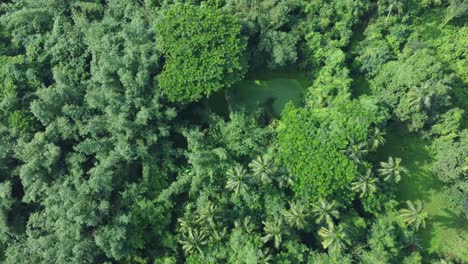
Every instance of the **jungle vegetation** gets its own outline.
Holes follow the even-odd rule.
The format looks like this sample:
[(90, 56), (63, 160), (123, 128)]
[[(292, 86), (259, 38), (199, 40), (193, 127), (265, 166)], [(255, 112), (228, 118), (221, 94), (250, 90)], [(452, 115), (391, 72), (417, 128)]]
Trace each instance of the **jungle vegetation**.
[(468, 0), (61, 0), (5, 0), (0, 2), (0, 262), (8, 264), (29, 263), (39, 264), (132, 263), (146, 264), (197, 263), (423, 264), (468, 263), (468, 116)]

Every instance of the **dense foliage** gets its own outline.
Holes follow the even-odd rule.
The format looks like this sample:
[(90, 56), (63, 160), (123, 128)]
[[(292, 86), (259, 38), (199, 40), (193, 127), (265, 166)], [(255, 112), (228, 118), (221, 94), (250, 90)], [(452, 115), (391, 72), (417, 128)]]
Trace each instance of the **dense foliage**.
[(364, 99), (360, 101), (355, 100), (339, 102), (332, 107), (319, 108), (310, 110), (302, 108), (294, 109), (290, 106), (286, 107), (283, 113), (281, 122), (278, 129), (278, 139), (280, 158), (293, 174), (295, 178), (294, 190), (297, 195), (310, 197), (311, 201), (321, 198), (332, 198), (340, 202), (347, 203), (351, 202), (353, 195), (350, 191), (351, 183), (359, 173), (359, 167), (367, 167), (363, 162), (368, 151), (367, 142), (372, 126), (378, 126), (384, 119), (378, 108), (372, 101)]
[[(466, 263), (468, 253), (452, 247), (431, 252), (421, 230), (431, 227), (430, 210), (422, 200), (399, 201), (396, 197), (408, 172), (408, 160), (382, 152), (388, 126), (396, 127), (430, 142), (431, 170), (440, 183), (447, 207), (465, 222), (468, 214), (468, 133), (466, 126), (468, 67), (468, 2), (464, 0), (365, 0), (252, 0), (165, 1), (147, 0), (11, 0), (0, 3), (0, 263), (367, 263)], [(228, 106), (228, 115), (220, 115), (207, 99), (222, 98), (228, 102), (237, 82), (271, 70), (286, 71), (302, 71), (308, 79), (302, 106), (287, 104), (278, 121), (268, 105), (250, 113)], [(460, 229), (458, 244), (467, 249), (466, 230)]]
[(159, 85), (167, 94), (168, 98), (172, 101), (189, 102), (198, 100), (203, 96), (219, 90), (225, 86), (229, 86), (240, 79), (245, 71), (246, 66), (243, 61), (245, 46), (245, 38), (240, 35), (241, 27), (236, 17), (206, 6), (199, 7), (190, 5), (176, 4), (163, 11), (156, 24), (156, 34), (161, 50), (167, 55), (163, 70), (159, 76)]

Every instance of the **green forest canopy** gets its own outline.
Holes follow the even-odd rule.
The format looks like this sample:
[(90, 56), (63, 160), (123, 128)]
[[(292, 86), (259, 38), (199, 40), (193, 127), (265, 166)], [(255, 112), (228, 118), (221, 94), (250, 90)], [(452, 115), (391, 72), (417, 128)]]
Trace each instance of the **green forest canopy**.
[[(118, 0), (7, 0), (0, 3), (0, 263), (12, 263), (343, 263), (385, 264), (468, 263), (467, 203), (468, 133), (466, 126), (468, 67), (467, 1), (463, 0), (316, 0), (192, 1)], [(219, 112), (219, 104), (227, 105)]]

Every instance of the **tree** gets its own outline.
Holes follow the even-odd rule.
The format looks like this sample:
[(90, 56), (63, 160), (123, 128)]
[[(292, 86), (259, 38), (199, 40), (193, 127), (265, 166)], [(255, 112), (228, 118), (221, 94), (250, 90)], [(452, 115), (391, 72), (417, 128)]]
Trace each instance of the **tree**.
[(296, 31), (290, 32), (284, 32), (276, 30), (270, 30), (264, 33), (263, 33), (259, 43), (258, 44), (258, 48), (262, 53), (260, 54), (268, 54), (270, 58), (267, 62), (268, 67), (273, 69), (283, 67), (291, 63), (296, 62), (298, 56), (296, 46), (298, 42), (300, 36)]
[(273, 258), (270, 253), (269, 249), (265, 249), (267, 250), (259, 250), (257, 254), (258, 258), (258, 263), (261, 264), (270, 264), (273, 259)]
[[(463, 120), (464, 110), (457, 108), (452, 108), (440, 116), (438, 122), (431, 127), (431, 133), (436, 137), (433, 143), (432, 149), (436, 149), (449, 142), (454, 141), (458, 138), (461, 138), (460, 142), (463, 142), (462, 124)], [(438, 175), (438, 173), (435, 174)]]
[(410, 107), (416, 108), (418, 112), (419, 111), (423, 109), (430, 109), (431, 105), (431, 91), (428, 87), (428, 86), (427, 82), (420, 87), (414, 87), (408, 92), (407, 97), (408, 103)]
[(220, 118), (215, 119), (211, 124), (211, 132), (216, 135), (215, 141), (224, 145), (226, 150), (227, 150), (236, 158), (242, 158), (247, 157), (252, 158), (267, 152), (266, 149), (270, 146), (274, 139), (274, 129), (269, 126), (265, 126), (262, 120), (263, 118), (259, 112), (253, 114), (242, 111), (243, 112), (231, 112), (229, 115), (229, 120), (228, 122)]
[(177, 219), (179, 224), (179, 229), (178, 229), (180, 233), (191, 235), (196, 228), (196, 221), (190, 217), (184, 216), (184, 218), (181, 218)]
[(409, 256), (405, 256), (403, 260), (402, 264), (419, 264), (423, 263), (423, 259), (420, 253), (418, 252), (412, 252)]
[(419, 230), (420, 226), (421, 227), (425, 228), (425, 224), (426, 224), (425, 220), (428, 216), (428, 213), (424, 210), (425, 206), (423, 202), (419, 200), (417, 200), (413, 203), (412, 201), (408, 201), (406, 202), (407, 206), (407, 208), (402, 209), (398, 212), (400, 212), (400, 216), (407, 225), (410, 226), (414, 227), (415, 230)]
[(451, 125), (447, 122), (444, 122), (433, 127), (433, 131), (437, 131), (442, 132), (438, 138), (433, 143), (432, 147), (434, 155), (434, 162), (432, 166), (433, 173), (445, 184), (444, 191), (447, 197), (448, 206), (455, 208), (467, 214), (468, 214), (468, 208), (464, 205), (466, 202), (466, 196), (468, 192), (468, 187), (466, 183), (466, 175), (468, 172), (468, 130), (459, 131), (458, 125)]
[(322, 244), (325, 249), (329, 249), (333, 251), (339, 251), (348, 247), (346, 246), (351, 244), (351, 243), (346, 232), (343, 230), (342, 226), (336, 226), (332, 224), (327, 227), (329, 228), (321, 227), (318, 232), (319, 235), (322, 239)]
[(301, 34), (300, 21), (304, 19), (303, 14), (297, 11), (302, 9), (300, 1), (280, 1), (274, 0), (256, 1), (249, 1), (227, 0), (224, 8), (237, 17), (239, 17), (246, 33), (250, 38), (250, 44), (248, 48), (250, 55), (249, 65), (254, 68), (267, 66), (269, 68), (274, 69), (286, 66), (295, 62), (298, 58), (298, 46)]
[(265, 154), (266, 155), (259, 156), (255, 159), (248, 165), (249, 167), (252, 171), (252, 175), (260, 180), (261, 182), (266, 183), (270, 183), (272, 182), (271, 178), (276, 171), (276, 169), (274, 165), (272, 160), (269, 155)]
[[(0, 85), (2, 86), (0, 89), (0, 112), (2, 116), (2, 123), (8, 125), (12, 134), (17, 135), (20, 133), (31, 133), (36, 131), (38, 127), (38, 123), (36, 119), (29, 109), (32, 99), (32, 95), (38, 87), (39, 85), (36, 79), (37, 77), (36, 69), (27, 63), (27, 59), (24, 55), (8, 56), (4, 56), (0, 51)], [(29, 74), (27, 74), (28, 68), (29, 70)]]
[(351, 201), (350, 184), (357, 174), (357, 165), (345, 156), (340, 150), (347, 148), (349, 138), (353, 138), (357, 142), (362, 142), (367, 140), (369, 130), (373, 124), (378, 124), (385, 118), (385, 114), (381, 112), (371, 99), (366, 98), (350, 101), (346, 98), (338, 98), (333, 106), (321, 108), (295, 108), (291, 105), (287, 105), (283, 111), (281, 120), (278, 129), (278, 157), (291, 173), (294, 181), (292, 187), (296, 195), (308, 198), (310, 202), (316, 201), (321, 198), (332, 198), (341, 203), (347, 203)]
[(353, 257), (349, 254), (341, 254), (341, 252), (335, 252), (325, 253), (316, 251), (312, 251), (308, 258), (309, 263), (333, 264), (341, 263), (342, 264), (350, 264), (354, 263)]
[[(95, 10), (87, 9), (78, 1), (25, 1), (8, 7), (8, 23), (16, 42), (24, 51), (25, 61), (35, 64), (17, 76), (25, 76), (33, 82), (17, 88), (28, 89), (34, 87), (32, 96), (21, 98), (28, 93), (19, 92), (19, 100), (27, 104), (27, 109), (38, 125), (27, 129), (33, 134), (21, 138), (15, 148), (17, 178), (22, 180), (13, 184), (14, 196), (24, 198), (21, 207), (28, 213), (23, 227), (21, 221), (16, 221), (23, 230), (5, 253), (6, 263), (82, 263), (125, 262), (149, 257), (156, 258), (165, 256), (168, 248), (176, 248), (175, 235), (169, 227), (171, 220), (163, 216), (172, 213), (170, 201), (155, 202), (156, 196), (175, 176), (178, 171), (173, 159), (177, 154), (169, 134), (176, 124), (171, 121), (177, 114), (167, 103), (157, 88), (154, 78), (161, 70), (161, 53), (157, 50), (154, 32), (146, 10), (139, 2), (111, 1), (104, 6), (95, 1)], [(24, 127), (24, 112), (17, 112), (11, 121)], [(30, 211), (30, 205), (38, 209)], [(151, 245), (151, 249), (142, 245)], [(2, 28), (5, 22), (2, 17)]]
[(207, 203), (203, 204), (203, 206), (198, 208), (197, 222), (202, 226), (206, 227), (208, 226), (212, 228), (216, 227), (215, 226), (215, 215), (217, 208), (217, 206), (211, 202), (208, 201)]
[(352, 28), (359, 20), (359, 18), (368, 8), (367, 2), (353, 0), (348, 2), (336, 1), (312, 1), (306, 2), (305, 12), (307, 21), (304, 25), (305, 37), (307, 48), (304, 52), (308, 55), (305, 62), (318, 68), (323, 66), (324, 61), (329, 60), (329, 50), (340, 49), (348, 45), (352, 32)]
[(244, 52), (246, 45), (246, 40), (240, 34), (241, 27), (236, 17), (208, 5), (198, 6), (186, 4), (174, 4), (163, 10), (156, 24), (156, 33), (160, 39), (159, 44), (166, 57), (166, 61), (163, 72), (158, 77), (159, 85), (165, 92), (171, 101), (187, 103), (200, 100), (201, 98), (228, 86), (241, 79), (245, 71)]
[[(409, 0), (399, 23), (395, 23), (399, 0), (313, 0), (192, 0), (188, 1), (124, 0), (6, 0), (0, 2), (0, 262), (5, 264), (28, 263), (90, 264), (95, 263), (226, 263), (415, 264), (432, 259), (422, 259), (416, 232), (427, 220), (417, 202), (397, 212), (395, 198), (396, 184), (404, 170), (398, 159), (392, 158), (376, 170), (389, 182), (381, 183), (370, 171), (374, 158), (367, 160), (366, 151), (374, 151), (385, 142), (384, 127), (389, 116), (403, 122), (432, 142), (433, 171), (443, 182), (448, 206), (466, 210), (468, 159), (465, 107), (466, 101), (468, 27), (463, 26), (466, 1), (451, 0), (431, 11), (427, 6), (440, 0)], [(305, 93), (304, 106), (287, 105), (278, 121), (263, 112), (238, 112), (226, 94), (228, 115), (217, 115), (212, 104), (224, 103), (203, 98), (240, 82), (250, 67), (249, 77), (292, 78), (287, 66), (297, 66), (308, 75), (300, 83), (312, 83)], [(452, 243), (446, 243), (433, 253), (455, 258), (463, 253), (464, 239), (460, 233)], [(321, 242), (325, 250), (311, 250), (310, 246)], [(279, 73), (262, 73), (266, 68), (279, 69)], [(366, 76), (356, 81), (350, 76), (359, 75), (360, 71)], [(313, 224), (317, 226), (317, 237), (311, 237)], [(268, 92), (288, 94), (287, 88)], [(441, 27), (444, 17), (452, 23)]]
[(335, 200), (330, 203), (324, 199), (320, 199), (318, 202), (312, 205), (312, 214), (315, 219), (316, 217), (316, 223), (327, 223), (328, 225), (332, 225), (333, 223), (333, 218), (338, 219), (339, 217), (339, 212), (336, 208)]
[(380, 175), (383, 177), (385, 181), (393, 181), (397, 183), (401, 180), (401, 174), (407, 172), (406, 168), (405, 168), (399, 164), (402, 162), (401, 158), (394, 158), (390, 156), (387, 162), (380, 162), (380, 165), (382, 167), (378, 170)]
[(401, 1), (397, 0), (391, 0), (391, 2), (388, 7), (388, 11), (385, 22), (385, 25), (388, 25), (388, 20), (390, 16), (391, 12), (392, 14), (393, 9), (396, 9), (398, 12), (398, 16), (399, 18), (403, 8), (403, 3)]
[(408, 236), (407, 232), (410, 233), (414, 231), (408, 231), (402, 228), (401, 218), (399, 217), (398, 213), (392, 210), (380, 215), (376, 220), (376, 221), (371, 224), (367, 242), (367, 246), (369, 249), (362, 252), (360, 258), (359, 263), (370, 264), (376, 264), (374, 263), (383, 264), (397, 262), (401, 261), (401, 260), (406, 253), (403, 249), (404, 243), (404, 238)]
[(8, 222), (8, 216), (12, 207), (15, 202), (11, 194), (11, 181), (4, 181), (0, 183), (0, 252), (4, 252), (6, 248), (5, 246), (10, 240), (12, 233)]
[(291, 175), (284, 167), (280, 167), (282, 168), (279, 168), (275, 179), (278, 183), (279, 188), (284, 188), (292, 186), (294, 183), (293, 177)]
[(303, 229), (305, 224), (306, 224), (306, 218), (308, 215), (306, 211), (308, 209), (301, 202), (297, 201), (295, 202), (291, 202), (289, 203), (290, 207), (289, 210), (283, 211), (283, 215), (286, 221), (289, 225), (298, 229)]
[(422, 47), (416, 43), (408, 43), (401, 54), (399, 55), (398, 60), (391, 61), (383, 65), (375, 77), (371, 82), (371, 87), (373, 94), (391, 110), (399, 120), (407, 123), (409, 129), (413, 131), (418, 131), (428, 124), (432, 124), (440, 112), (445, 110), (450, 104), (450, 91), (453, 85), (453, 77), (446, 72), (446, 68), (441, 63), (434, 55), (433, 51)]
[(237, 165), (236, 167), (232, 168), (227, 171), (228, 180), (226, 184), (226, 188), (230, 190), (234, 190), (235, 194), (238, 195), (242, 195), (246, 193), (248, 191), (249, 187), (248, 182), (249, 184), (249, 175), (247, 172), (241, 165)]
[(182, 244), (182, 247), (184, 251), (187, 255), (195, 252), (196, 251), (197, 251), (202, 254), (202, 250), (201, 248), (205, 243), (206, 245), (206, 237), (204, 233), (199, 231), (200, 230), (194, 230), (194, 231), (181, 238), (182, 239), (178, 241)]
[(284, 232), (285, 232), (282, 219), (279, 217), (272, 221), (270, 221), (262, 222), (264, 226), (263, 230), (265, 234), (262, 238), (262, 240), (265, 244), (269, 241), (273, 241), (274, 247), (278, 250), (282, 241)]
[(255, 228), (255, 224), (250, 220), (253, 219), (249, 216), (246, 216), (245, 218), (241, 220), (239, 219), (234, 221), (235, 228), (237, 229), (241, 229), (248, 234), (251, 234)]
[(374, 151), (380, 146), (382, 146), (385, 142), (385, 137), (384, 137), (386, 133), (385, 132), (380, 130), (378, 127), (374, 127), (374, 128), (370, 134), (369, 133), (368, 141), (368, 145), (369, 145), (371, 150)]
[(372, 195), (376, 192), (377, 188), (376, 183), (379, 180), (374, 177), (373, 177), (372, 173), (370, 169), (368, 169), (365, 175), (359, 175), (356, 181), (352, 183), (352, 190), (355, 191), (360, 192), (360, 196), (361, 198), (367, 195), (371, 196)]
[(352, 139), (351, 139), (348, 146), (343, 152), (346, 156), (352, 160), (357, 164), (361, 163), (363, 158), (368, 152), (367, 142), (356, 142)]
[[(262, 250), (263, 244), (258, 234), (256, 233), (250, 233), (246, 232), (242, 229), (238, 228), (234, 228), (230, 233), (229, 231), (229, 237), (227, 243), (222, 243), (227, 245), (227, 249), (223, 252), (225, 255), (223, 259), (228, 263), (259, 263), (262, 258), (260, 253), (265, 251)], [(270, 258), (271, 260), (271, 255), (268, 255)], [(212, 255), (217, 255), (216, 253)]]
[(405, 238), (405, 248), (409, 249), (411, 251), (419, 251), (423, 249), (422, 244), (421, 246), (422, 239), (415, 234), (413, 233), (409, 233)]

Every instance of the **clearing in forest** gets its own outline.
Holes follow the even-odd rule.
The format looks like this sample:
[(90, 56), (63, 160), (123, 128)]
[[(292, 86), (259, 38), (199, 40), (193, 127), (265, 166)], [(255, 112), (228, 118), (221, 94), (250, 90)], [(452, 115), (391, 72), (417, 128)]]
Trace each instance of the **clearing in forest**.
[(242, 109), (248, 112), (256, 112), (261, 106), (269, 112), (275, 116), (273, 117), (279, 118), (283, 109), (287, 102), (291, 101), (297, 106), (301, 106), (303, 102), (304, 94), (307, 87), (307, 79), (303, 74), (297, 73), (266, 73), (253, 75), (246, 79), (235, 84), (228, 90), (219, 92), (214, 94), (208, 99), (208, 103), (215, 112), (224, 116), (228, 115), (231, 110), (237, 111)]
[(388, 127), (386, 136), (387, 142), (379, 151), (379, 159), (384, 160), (389, 156), (398, 157), (402, 158), (402, 165), (409, 171), (402, 177), (397, 195), (398, 200), (403, 203), (407, 200), (423, 200), (426, 204), (426, 209), (429, 214), (429, 218), (426, 222), (426, 228), (419, 231), (422, 239), (422, 245), (428, 253), (443, 253), (461, 258), (464, 262), (468, 262), (468, 253), (467, 236), (468, 224), (465, 218), (457, 213), (453, 210), (447, 207), (442, 189), (443, 184), (431, 171), (432, 162), (430, 154), (430, 142), (423, 139), (419, 136), (407, 133), (405, 128), (394, 125)]

